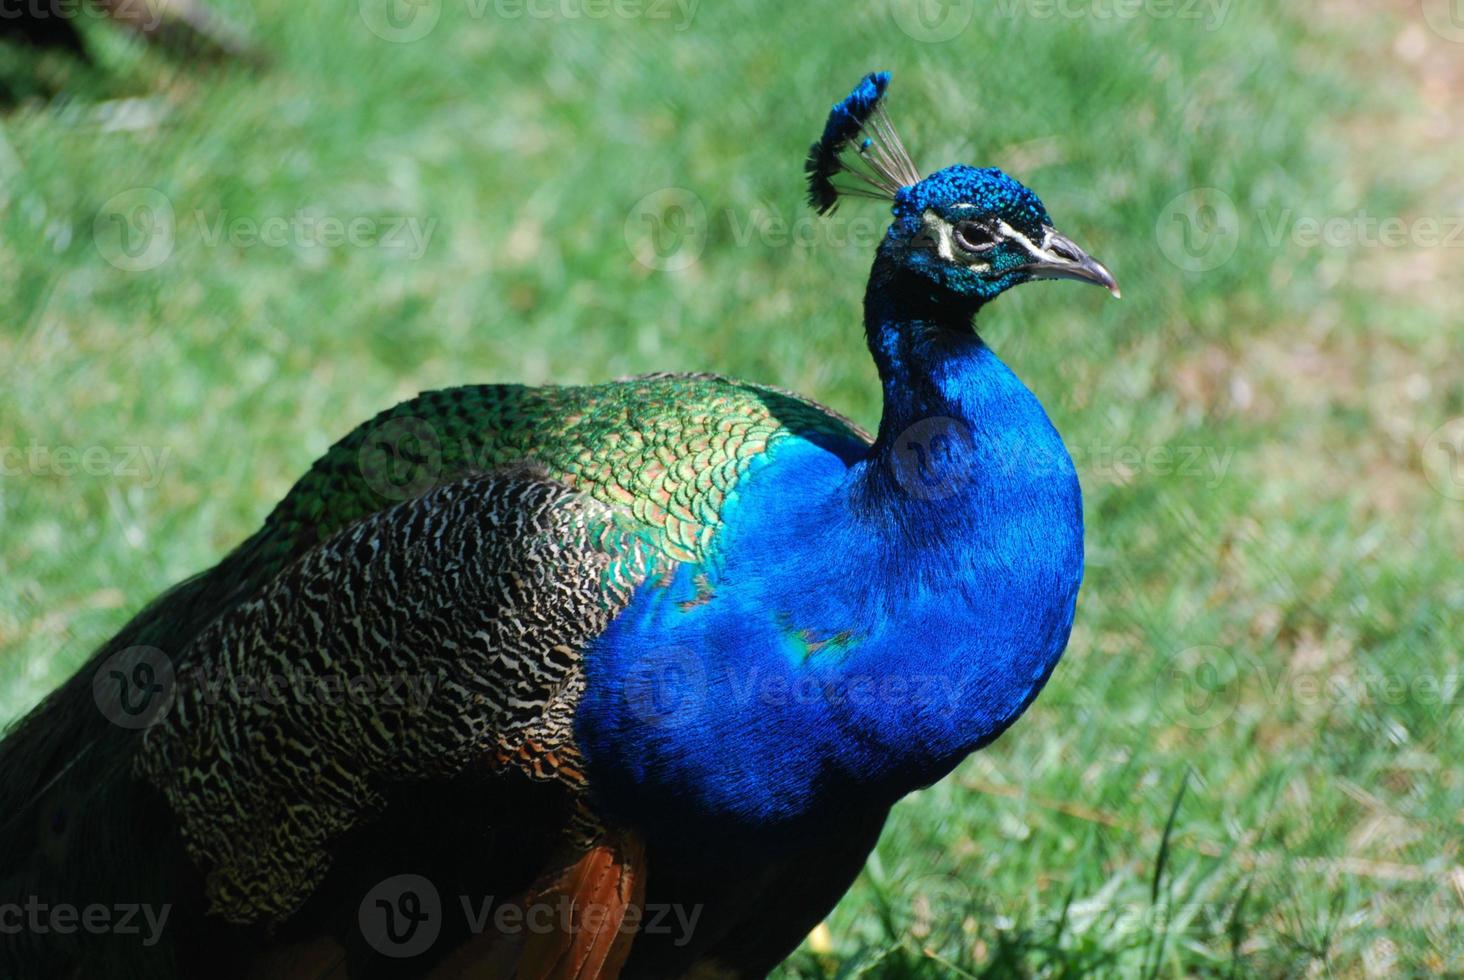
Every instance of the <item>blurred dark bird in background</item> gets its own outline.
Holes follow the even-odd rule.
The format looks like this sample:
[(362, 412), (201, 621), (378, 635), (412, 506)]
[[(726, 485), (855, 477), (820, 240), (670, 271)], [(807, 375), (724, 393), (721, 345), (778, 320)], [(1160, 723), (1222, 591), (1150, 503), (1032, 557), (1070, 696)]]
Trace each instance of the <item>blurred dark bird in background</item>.
[(61, 51), (88, 61), (92, 60), (77, 24), (81, 18), (91, 16), (120, 25), (173, 58), (235, 59), (259, 63), (264, 58), (245, 33), (199, 0), (174, 0), (162, 5), (153, 0), (29, 0), (0, 9), (0, 40), (25, 44), (36, 48)]

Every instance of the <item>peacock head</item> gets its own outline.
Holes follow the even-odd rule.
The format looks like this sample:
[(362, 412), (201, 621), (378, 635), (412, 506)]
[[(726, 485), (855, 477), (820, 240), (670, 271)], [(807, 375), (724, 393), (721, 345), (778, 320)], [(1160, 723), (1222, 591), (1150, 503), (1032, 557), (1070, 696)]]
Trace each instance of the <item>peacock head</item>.
[[(1109, 270), (1054, 228), (1044, 206), (1035, 193), (999, 169), (953, 165), (922, 179), (882, 106), (891, 76), (885, 71), (868, 74), (848, 96), (833, 107), (821, 139), (812, 146), (806, 165), (811, 203), (822, 215), (834, 209), (840, 196), (872, 197), (893, 202), (893, 222), (880, 247), (881, 260), (911, 274), (937, 297), (945, 296), (963, 306), (984, 303), (1017, 284), (1037, 279), (1070, 279), (1100, 285), (1119, 297), (1118, 285)], [(833, 179), (842, 173), (855, 182), (836, 185)]]

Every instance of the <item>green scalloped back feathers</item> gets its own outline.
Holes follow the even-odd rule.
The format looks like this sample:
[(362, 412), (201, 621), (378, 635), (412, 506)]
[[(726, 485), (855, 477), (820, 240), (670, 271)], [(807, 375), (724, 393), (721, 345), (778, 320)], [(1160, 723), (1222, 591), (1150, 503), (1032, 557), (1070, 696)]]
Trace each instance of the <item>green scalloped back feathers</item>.
[[(429, 392), (389, 409), (350, 433), (317, 461), (273, 511), (258, 535), (256, 557), (273, 574), (303, 551), (354, 522), (428, 489), (470, 474), (529, 463), (542, 468), (548, 476), (613, 507), (642, 527), (649, 545), (671, 562), (699, 562), (707, 556), (718, 528), (723, 504), (751, 463), (780, 440), (797, 436), (821, 436), (868, 445), (871, 437), (852, 422), (794, 393), (710, 375), (655, 375), (586, 387), (469, 386)], [(417, 475), (404, 481), (400, 495), (386, 477), (387, 467), (403, 463)]]

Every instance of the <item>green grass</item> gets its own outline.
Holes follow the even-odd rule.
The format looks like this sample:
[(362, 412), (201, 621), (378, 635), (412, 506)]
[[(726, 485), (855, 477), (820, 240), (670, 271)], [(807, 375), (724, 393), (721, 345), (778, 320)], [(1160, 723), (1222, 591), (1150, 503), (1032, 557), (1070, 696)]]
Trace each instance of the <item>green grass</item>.
[[(851, 201), (832, 220), (807, 221), (799, 165), (829, 103), (870, 67), (895, 70), (894, 113), (922, 167), (961, 161), (1005, 166), (1041, 194), (1058, 224), (1119, 274), (1124, 301), (1062, 283), (1022, 288), (983, 315), (983, 334), (1041, 397), (1079, 462), (1086, 494), (1088, 569), (1071, 649), (1041, 699), (1001, 741), (898, 808), (860, 881), (784, 976), (1389, 976), (1456, 970), (1464, 955), (1460, 698), (1464, 505), (1434, 487), (1430, 433), (1464, 412), (1459, 253), (1445, 248), (1321, 245), (1267, 233), (1284, 217), (1460, 217), (1464, 204), (1446, 185), (1464, 146), (1464, 128), (1436, 74), (1455, 46), (1428, 30), (1415, 5), (1300, 21), (1257, 4), (1227, 3), (1221, 23), (1157, 14), (1186, 7), (1150, 3), (1130, 18), (1092, 16), (1114, 6), (997, 2), (950, 41), (915, 41), (887, 5), (708, 3), (663, 17), (502, 16), (517, 5), (444, 0), (436, 28), (414, 43), (388, 43), (369, 31), (355, 4), (235, 3), (230, 8), (275, 54), (267, 73), (177, 71), (89, 23), (105, 71), (5, 50), (0, 76), (22, 95), (65, 84), (69, 101), (26, 101), (0, 124), (0, 444), (13, 449), (0, 488), (0, 720), (21, 714), (156, 590), (211, 563), (252, 530), (314, 457), (361, 419), (421, 389), (481, 381), (582, 382), (653, 370), (713, 370), (803, 390), (872, 425), (879, 394), (856, 319), (881, 208)], [(352, 245), (257, 244), (218, 225), (303, 214), (371, 228)], [(1212, 269), (1185, 272), (1174, 234), (1217, 202), (1235, 254)], [(171, 228), (147, 270), (118, 268), (119, 218), (135, 237)], [(430, 232), (422, 251), (373, 240), (405, 219)], [(660, 272), (635, 259), (656, 249), (691, 264)], [(53, 452), (95, 450), (70, 467)]]

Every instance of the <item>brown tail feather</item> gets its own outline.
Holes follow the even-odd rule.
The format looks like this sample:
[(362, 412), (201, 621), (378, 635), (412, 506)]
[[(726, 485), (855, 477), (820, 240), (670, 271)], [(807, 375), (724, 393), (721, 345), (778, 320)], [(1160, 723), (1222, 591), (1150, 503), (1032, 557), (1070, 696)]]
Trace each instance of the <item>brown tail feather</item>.
[(488, 931), (457, 949), (430, 974), (429, 980), (465, 980), (482, 977), (512, 975), (521, 980), (615, 980), (627, 958), (640, 921), (645, 892), (645, 853), (640, 839), (629, 833), (609, 834), (565, 869), (546, 877), (517, 902), (525, 928), (513, 939)]

